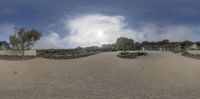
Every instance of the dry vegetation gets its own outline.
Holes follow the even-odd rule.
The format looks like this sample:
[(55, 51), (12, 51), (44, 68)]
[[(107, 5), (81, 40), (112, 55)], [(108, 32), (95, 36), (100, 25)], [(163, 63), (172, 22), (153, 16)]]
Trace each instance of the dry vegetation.
[(75, 49), (50, 49), (48, 50), (37, 50), (37, 56), (39, 57), (51, 59), (71, 59), (85, 57), (100, 53), (100, 51), (86, 51)]

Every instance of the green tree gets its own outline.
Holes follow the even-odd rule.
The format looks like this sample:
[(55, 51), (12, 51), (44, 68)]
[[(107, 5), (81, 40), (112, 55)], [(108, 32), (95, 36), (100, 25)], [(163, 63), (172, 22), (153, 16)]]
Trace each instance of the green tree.
[(141, 50), (142, 49), (142, 45), (138, 42), (137, 41), (134, 45), (134, 50)]
[(200, 46), (200, 41), (196, 41), (198, 42), (194, 42), (199, 46)]
[(159, 42), (161, 45), (165, 45), (170, 43), (171, 42), (167, 39), (165, 39)]
[(149, 45), (151, 43), (147, 41), (143, 41), (141, 44), (142, 46), (147, 45)]
[(194, 43), (193, 42), (188, 40), (186, 40), (181, 43), (183, 47), (183, 50), (188, 50), (190, 45)]
[(127, 37), (121, 37), (117, 39), (116, 42), (116, 46), (118, 50), (123, 50), (125, 52), (128, 50), (132, 49), (134, 45), (134, 40), (126, 38)]
[(115, 44), (103, 44), (101, 48), (100, 46), (101, 51), (116, 51), (116, 47)]
[(35, 42), (39, 40), (41, 37), (41, 32), (38, 31), (34, 29), (26, 31), (25, 28), (20, 28), (15, 34), (10, 36), (10, 43), (13, 49), (20, 50), (22, 51), (22, 56), (24, 56), (24, 54), (25, 50), (32, 49), (32, 47), (34, 47)]

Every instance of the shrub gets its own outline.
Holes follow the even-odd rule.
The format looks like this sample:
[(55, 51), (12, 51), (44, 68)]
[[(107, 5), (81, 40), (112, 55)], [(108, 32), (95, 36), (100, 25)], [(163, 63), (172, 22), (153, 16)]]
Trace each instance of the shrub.
[(37, 56), (40, 57), (52, 59), (71, 59), (85, 57), (96, 54), (101, 53), (99, 52), (85, 52), (77, 50), (71, 49), (61, 49), (53, 50), (55, 49), (50, 49), (48, 50), (38, 50), (37, 52)]
[(127, 52), (120, 52), (118, 55), (118, 57), (122, 58), (133, 59), (134, 59), (140, 56), (144, 56), (149, 55), (145, 52), (133, 52), (135, 53)]

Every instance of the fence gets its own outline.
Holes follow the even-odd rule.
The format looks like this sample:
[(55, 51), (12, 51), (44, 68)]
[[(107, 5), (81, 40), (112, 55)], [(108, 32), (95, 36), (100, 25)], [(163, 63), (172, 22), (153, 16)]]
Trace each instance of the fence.
[(200, 50), (188, 50), (189, 53), (194, 54), (200, 54)]
[[(22, 51), (16, 50), (0, 50), (0, 55), (13, 55), (17, 56), (22, 55)], [(26, 50), (24, 54), (26, 56), (36, 56), (36, 50)]]

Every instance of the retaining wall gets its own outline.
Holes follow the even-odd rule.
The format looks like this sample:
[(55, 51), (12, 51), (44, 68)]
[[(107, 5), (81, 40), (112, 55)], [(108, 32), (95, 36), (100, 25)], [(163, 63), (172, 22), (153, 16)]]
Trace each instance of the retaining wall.
[[(20, 56), (22, 53), (22, 51), (14, 50), (0, 50), (0, 55), (13, 55)], [(26, 50), (24, 55), (27, 56), (36, 56), (36, 50)]]
[(188, 50), (189, 53), (194, 54), (200, 54), (200, 50)]

